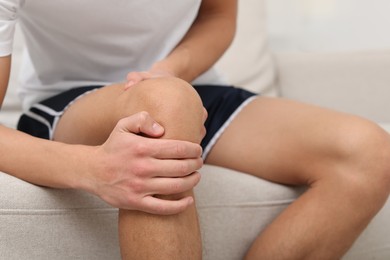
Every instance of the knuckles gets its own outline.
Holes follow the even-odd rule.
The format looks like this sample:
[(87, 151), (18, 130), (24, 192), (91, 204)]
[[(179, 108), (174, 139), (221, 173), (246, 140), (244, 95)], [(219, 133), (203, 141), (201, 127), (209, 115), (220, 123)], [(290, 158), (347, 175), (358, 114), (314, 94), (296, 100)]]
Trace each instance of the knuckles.
[(145, 142), (139, 142), (135, 144), (134, 143), (133, 151), (137, 156), (142, 157), (150, 156), (152, 147)]
[(153, 172), (157, 171), (150, 164), (143, 161), (135, 163), (134, 163), (131, 170), (134, 176), (143, 177), (150, 176)]
[(138, 79), (139, 78), (138, 73), (139, 72), (131, 72), (127, 74), (127, 80), (132, 80), (130, 79), (137, 78)]
[(130, 196), (130, 194), (128, 195), (123, 197), (123, 199), (122, 203), (121, 208), (128, 209), (136, 209), (140, 208), (139, 202), (138, 202), (136, 197), (132, 194)]
[(150, 117), (150, 114), (149, 113), (145, 111), (142, 111), (137, 113), (139, 123), (142, 125), (146, 123)]
[(144, 181), (140, 179), (137, 178), (130, 180), (127, 186), (128, 186), (129, 190), (136, 194), (143, 194), (145, 192), (146, 186)]

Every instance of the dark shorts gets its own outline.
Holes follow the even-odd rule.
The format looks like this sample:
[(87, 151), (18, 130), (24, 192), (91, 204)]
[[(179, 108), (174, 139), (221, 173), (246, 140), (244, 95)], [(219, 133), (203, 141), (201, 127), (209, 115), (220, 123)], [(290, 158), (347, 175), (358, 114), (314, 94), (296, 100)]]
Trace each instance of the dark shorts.
[[(201, 98), (204, 106), (208, 112), (208, 117), (205, 123), (207, 132), (201, 144), (204, 150), (203, 158), (206, 157), (211, 148), (238, 112), (257, 95), (242, 89), (229, 86), (203, 85), (194, 86)], [(55, 128), (61, 116), (74, 101), (90, 92), (102, 87), (103, 86), (88, 86), (82, 87), (74, 88), (54, 96), (34, 105), (25, 113), (20, 118), (17, 129), (34, 136), (46, 139), (52, 139)]]

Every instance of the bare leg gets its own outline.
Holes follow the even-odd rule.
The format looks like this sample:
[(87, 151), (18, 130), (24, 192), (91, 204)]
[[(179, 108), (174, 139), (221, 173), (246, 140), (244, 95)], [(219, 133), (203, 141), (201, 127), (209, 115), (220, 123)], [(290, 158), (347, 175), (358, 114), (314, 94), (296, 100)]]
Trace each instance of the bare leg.
[[(148, 111), (165, 129), (164, 138), (185, 140), (199, 143), (203, 135), (202, 122), (202, 106), (199, 98), (194, 90), (182, 81), (171, 79), (146, 80), (124, 92), (122, 84), (109, 86), (88, 95), (75, 102), (63, 116), (59, 123), (54, 139), (72, 143), (99, 144), (105, 141), (113, 127), (120, 118), (142, 111)], [(168, 216), (159, 216), (136, 211), (120, 210), (119, 217), (119, 231), (121, 251), (123, 259), (200, 259), (202, 254), (200, 234), (195, 205), (180, 214)], [(182, 193), (174, 196), (164, 196), (169, 199), (185, 196)]]
[(258, 98), (247, 106), (231, 124), (212, 150), (206, 162), (212, 164), (239, 170), (276, 182), (295, 185), (309, 185), (308, 191), (289, 207), (261, 233), (248, 252), (247, 259), (339, 259), (350, 247), (372, 218), (383, 205), (389, 195), (390, 185), (390, 137), (375, 125), (360, 118), (290, 101), (277, 99)]

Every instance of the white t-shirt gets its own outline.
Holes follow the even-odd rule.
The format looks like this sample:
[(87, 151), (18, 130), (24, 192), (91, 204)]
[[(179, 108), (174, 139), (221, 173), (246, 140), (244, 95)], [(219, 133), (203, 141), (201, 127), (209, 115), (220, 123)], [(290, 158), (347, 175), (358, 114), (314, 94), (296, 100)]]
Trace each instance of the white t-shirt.
[[(92, 85), (103, 85), (115, 82), (124, 81), (128, 72), (147, 70), (155, 62), (167, 56), (180, 41), (192, 24), (198, 12), (202, 0), (67, 0), (0, 0), (0, 57), (12, 53), (12, 41), (15, 24), (18, 20), (25, 36), (26, 48), (20, 78), (21, 85), (19, 92), (25, 109), (39, 101), (73, 87)], [(196, 83), (220, 84), (224, 82), (215, 70), (211, 69), (196, 80)]]

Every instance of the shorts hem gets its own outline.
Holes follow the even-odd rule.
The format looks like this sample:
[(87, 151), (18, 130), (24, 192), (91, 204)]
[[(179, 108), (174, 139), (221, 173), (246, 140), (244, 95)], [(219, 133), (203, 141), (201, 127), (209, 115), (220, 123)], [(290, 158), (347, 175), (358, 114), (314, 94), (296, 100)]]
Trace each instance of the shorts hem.
[(83, 97), (84, 97), (89, 94), (97, 90), (97, 88), (90, 90), (85, 92), (82, 94), (78, 96), (67, 104), (64, 108), (59, 115), (56, 116), (53, 123), (52, 130), (50, 135), (49, 140), (53, 140), (53, 135), (55, 131), (59, 121), (62, 115), (78, 100)]
[(256, 96), (252, 96), (245, 100), (229, 117), (224, 123), (213, 136), (211, 140), (209, 141), (204, 150), (202, 156), (202, 157), (204, 161), (207, 157), (209, 153), (225, 130), (242, 110), (245, 107), (255, 99), (258, 97)]

